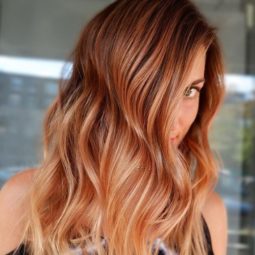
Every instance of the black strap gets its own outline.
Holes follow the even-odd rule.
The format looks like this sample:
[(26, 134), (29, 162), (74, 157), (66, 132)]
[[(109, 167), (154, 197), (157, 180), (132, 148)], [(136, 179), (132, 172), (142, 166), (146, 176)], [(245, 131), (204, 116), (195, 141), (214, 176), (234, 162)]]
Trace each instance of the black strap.
[(212, 242), (210, 232), (207, 224), (205, 219), (204, 219), (203, 215), (202, 215), (204, 230), (205, 236), (207, 241), (208, 247), (208, 255), (214, 255), (213, 249), (212, 246)]
[(12, 251), (5, 255), (29, 255), (25, 248), (24, 244), (22, 243), (18, 248)]

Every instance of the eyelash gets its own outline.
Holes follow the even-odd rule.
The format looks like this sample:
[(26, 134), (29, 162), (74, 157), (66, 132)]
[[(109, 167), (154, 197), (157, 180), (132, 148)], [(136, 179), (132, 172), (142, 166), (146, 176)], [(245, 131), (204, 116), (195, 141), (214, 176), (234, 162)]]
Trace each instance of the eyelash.
[[(185, 96), (187, 92), (188, 91), (192, 89), (198, 90), (197, 91), (199, 94), (201, 90), (201, 88), (196, 86), (192, 86), (190, 87), (189, 87), (185, 90), (184, 95)], [(189, 98), (194, 98), (192, 97), (186, 96)]]

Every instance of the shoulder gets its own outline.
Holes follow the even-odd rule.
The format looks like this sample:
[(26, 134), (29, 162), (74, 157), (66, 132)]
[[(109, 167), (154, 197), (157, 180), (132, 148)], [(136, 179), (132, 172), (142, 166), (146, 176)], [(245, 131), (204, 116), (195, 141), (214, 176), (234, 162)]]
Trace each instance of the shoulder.
[(0, 254), (5, 254), (14, 249), (20, 244), (21, 239), (22, 235), (25, 225), (26, 209), (28, 208), (28, 195), (36, 169), (34, 168), (30, 168), (22, 171), (11, 177), (3, 186), (0, 191)]
[(205, 204), (202, 213), (205, 219), (209, 229), (212, 241), (212, 245), (214, 252), (215, 255), (226, 255), (227, 253), (228, 234), (227, 233), (228, 227), (228, 223), (227, 210), (224, 202), (222, 198), (219, 194), (215, 192), (211, 192), (208, 196)]
[(6, 193), (7, 188), (9, 192), (10, 191), (9, 189), (22, 191), (20, 190), (24, 189), (26, 190), (30, 185), (34, 175), (36, 171), (36, 168), (26, 168), (28, 169), (24, 169), (24, 170), (17, 173), (8, 180), (3, 186), (0, 190), (0, 194)]

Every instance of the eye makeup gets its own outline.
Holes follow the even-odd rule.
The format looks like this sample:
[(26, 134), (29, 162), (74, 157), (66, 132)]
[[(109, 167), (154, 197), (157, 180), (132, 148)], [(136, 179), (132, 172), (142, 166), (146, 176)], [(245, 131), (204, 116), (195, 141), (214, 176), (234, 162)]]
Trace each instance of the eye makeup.
[(193, 90), (192, 89), (196, 90), (196, 92), (200, 93), (200, 92), (202, 88), (201, 88), (198, 86), (190, 86), (186, 88), (184, 94), (184, 96), (189, 98), (193, 98), (195, 96), (190, 96), (190, 94), (193, 94), (188, 92)]

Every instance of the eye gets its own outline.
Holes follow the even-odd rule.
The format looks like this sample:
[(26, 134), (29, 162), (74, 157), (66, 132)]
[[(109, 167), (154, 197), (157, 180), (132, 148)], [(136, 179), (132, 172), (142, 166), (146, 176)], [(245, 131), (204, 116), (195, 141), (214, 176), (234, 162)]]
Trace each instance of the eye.
[(195, 86), (191, 86), (187, 88), (186, 89), (184, 93), (184, 96), (188, 98), (192, 98), (195, 97), (197, 92), (200, 93), (201, 89), (199, 87)]

